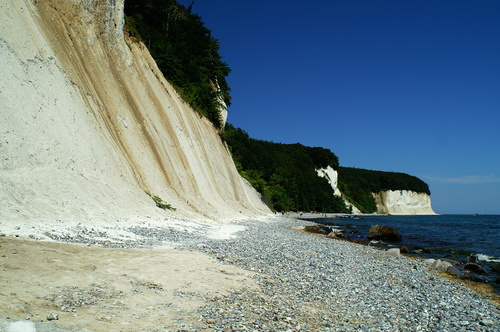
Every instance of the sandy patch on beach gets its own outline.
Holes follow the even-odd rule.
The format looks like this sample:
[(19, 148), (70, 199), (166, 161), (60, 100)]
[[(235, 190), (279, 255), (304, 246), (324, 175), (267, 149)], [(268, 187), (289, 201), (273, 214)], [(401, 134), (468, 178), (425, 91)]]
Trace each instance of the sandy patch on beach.
[(113, 330), (128, 331), (180, 328), (186, 324), (200, 320), (193, 311), (206, 303), (204, 299), (216, 296), (221, 296), (242, 288), (258, 289), (249, 272), (232, 266), (224, 265), (201, 253), (162, 248), (144, 249), (117, 249), (61, 243), (36, 241), (7, 237), (0, 237), (0, 317), (11, 321), (28, 319), (46, 321), (47, 315), (52, 312), (60, 314), (55, 324), (78, 327), (96, 331), (109, 331)]

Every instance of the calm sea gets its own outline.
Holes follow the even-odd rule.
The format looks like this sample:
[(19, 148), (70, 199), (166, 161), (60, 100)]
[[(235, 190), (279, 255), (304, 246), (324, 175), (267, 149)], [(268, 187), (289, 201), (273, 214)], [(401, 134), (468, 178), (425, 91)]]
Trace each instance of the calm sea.
[(411, 249), (420, 247), (433, 251), (426, 255), (435, 258), (453, 255), (460, 259), (473, 255), (477, 256), (480, 261), (500, 262), (500, 215), (436, 215), (432, 216), (363, 216), (351, 218), (317, 219), (312, 221), (328, 224), (337, 225), (354, 239), (365, 239), (371, 226), (377, 224), (389, 226), (398, 230), (403, 238), (402, 243), (398, 243), (397, 246), (406, 245)]

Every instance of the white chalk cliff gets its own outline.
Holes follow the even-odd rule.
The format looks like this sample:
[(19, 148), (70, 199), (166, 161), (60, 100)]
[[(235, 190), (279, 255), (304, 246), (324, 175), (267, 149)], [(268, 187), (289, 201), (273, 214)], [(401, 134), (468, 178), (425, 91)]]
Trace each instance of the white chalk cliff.
[[(431, 215), (436, 213), (432, 209), (430, 196), (425, 193), (421, 193), (405, 190), (388, 190), (377, 193), (373, 193), (377, 207), (377, 212), (381, 214), (406, 215)], [(326, 178), (331, 186), (336, 196), (342, 196), (341, 192), (338, 188), (338, 172), (330, 166), (326, 168), (318, 169), (317, 172), (318, 176)], [(357, 208), (344, 198), (344, 200), (347, 206), (352, 208), (352, 214), (358, 214), (362, 213)]]
[(425, 193), (421, 193), (405, 190), (388, 190), (373, 194), (373, 195), (377, 204), (378, 212), (383, 214), (402, 215), (432, 215), (436, 213), (432, 209), (430, 196)]
[(317, 174), (321, 177), (326, 178), (328, 182), (331, 186), (334, 192), (335, 197), (336, 196), (341, 196), (343, 199), (347, 207), (350, 208), (353, 214), (361, 214), (360, 210), (346, 199), (342, 195), (342, 194), (338, 188), (338, 172), (331, 167), (332, 166), (327, 166), (327, 168), (325, 168), (317, 169)]
[[(265, 215), (271, 212), (257, 193), (238, 173), (229, 152), (211, 123), (191, 109), (164, 78), (144, 45), (130, 40), (123, 32), (123, 0), (67, 0), (63, 1), (1, 0), (0, 8), (0, 223), (19, 220), (39, 222), (62, 221), (109, 220), (144, 215), (153, 217), (178, 216), (204, 220), (224, 220)], [(145, 192), (158, 196), (177, 209), (162, 211)]]

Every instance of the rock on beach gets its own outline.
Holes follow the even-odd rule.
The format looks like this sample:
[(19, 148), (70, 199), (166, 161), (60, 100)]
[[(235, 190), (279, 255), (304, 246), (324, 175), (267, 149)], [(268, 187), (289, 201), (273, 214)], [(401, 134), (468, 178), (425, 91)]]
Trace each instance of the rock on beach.
[(380, 225), (375, 225), (370, 228), (367, 238), (370, 240), (380, 240), (392, 242), (396, 242), (401, 241), (402, 237), (398, 230), (395, 229), (388, 226)]

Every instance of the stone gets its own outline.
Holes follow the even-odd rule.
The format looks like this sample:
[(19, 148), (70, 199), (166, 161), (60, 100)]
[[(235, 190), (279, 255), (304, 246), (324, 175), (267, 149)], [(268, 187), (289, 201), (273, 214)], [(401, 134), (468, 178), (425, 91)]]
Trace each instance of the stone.
[(50, 321), (55, 320), (59, 320), (59, 316), (58, 313), (51, 313), (47, 315), (47, 320)]
[(402, 237), (400, 233), (395, 229), (387, 226), (381, 225), (376, 225), (372, 226), (368, 234), (367, 238), (371, 240), (373, 239), (378, 240), (382, 240), (392, 242), (396, 242), (401, 241)]
[(400, 249), (400, 253), (405, 254), (409, 254), (410, 252), (410, 251), (406, 246), (402, 246)]
[(499, 273), (500, 273), (500, 264), (497, 264), (493, 266), (492, 269), (494, 272)]
[(500, 276), (496, 278), (498, 279), (495, 280), (495, 283), (500, 284)]
[(440, 258), (440, 260), (445, 261), (453, 265), (458, 266), (462, 264), (459, 261), (451, 259), (445, 258)]
[(306, 232), (316, 234), (320, 234), (327, 235), (332, 232), (331, 228), (325, 226), (319, 225), (313, 225), (311, 226), (304, 226), (303, 230)]
[(452, 264), (446, 261), (443, 261), (439, 259), (437, 260), (431, 264), (430, 268), (436, 269), (437, 270), (443, 272), (447, 271), (448, 267), (451, 267), (452, 265)]
[(398, 248), (391, 248), (386, 251), (387, 253), (388, 254), (392, 256), (399, 257), (400, 255), (400, 249)]
[(484, 319), (480, 321), (479, 324), (485, 326), (493, 326), (495, 324), (493, 320), (488, 319)]
[(369, 241), (359, 239), (355, 239), (350, 242), (352, 242), (358, 244), (364, 245), (367, 246), (369, 245)]
[(416, 248), (415, 247), (415, 252), (418, 253), (424, 253), (428, 254), (433, 253), (432, 250), (426, 248), (420, 247)]
[(469, 255), (466, 259), (466, 262), (471, 263), (477, 263), (478, 259), (477, 256), (473, 255)]
[(464, 269), (480, 274), (485, 274), (487, 273), (482, 267), (477, 264), (473, 263), (467, 263), (464, 267)]
[(341, 239), (345, 237), (344, 233), (340, 231), (332, 231), (334, 232), (331, 232), (326, 236), (333, 239)]
[(432, 266), (436, 261), (437, 260), (430, 258), (432, 259), (424, 259), (423, 262), (424, 263), (427, 265)]
[(446, 272), (452, 275), (457, 277), (461, 277), (462, 275), (462, 274), (456, 267), (451, 265), (447, 267)]

